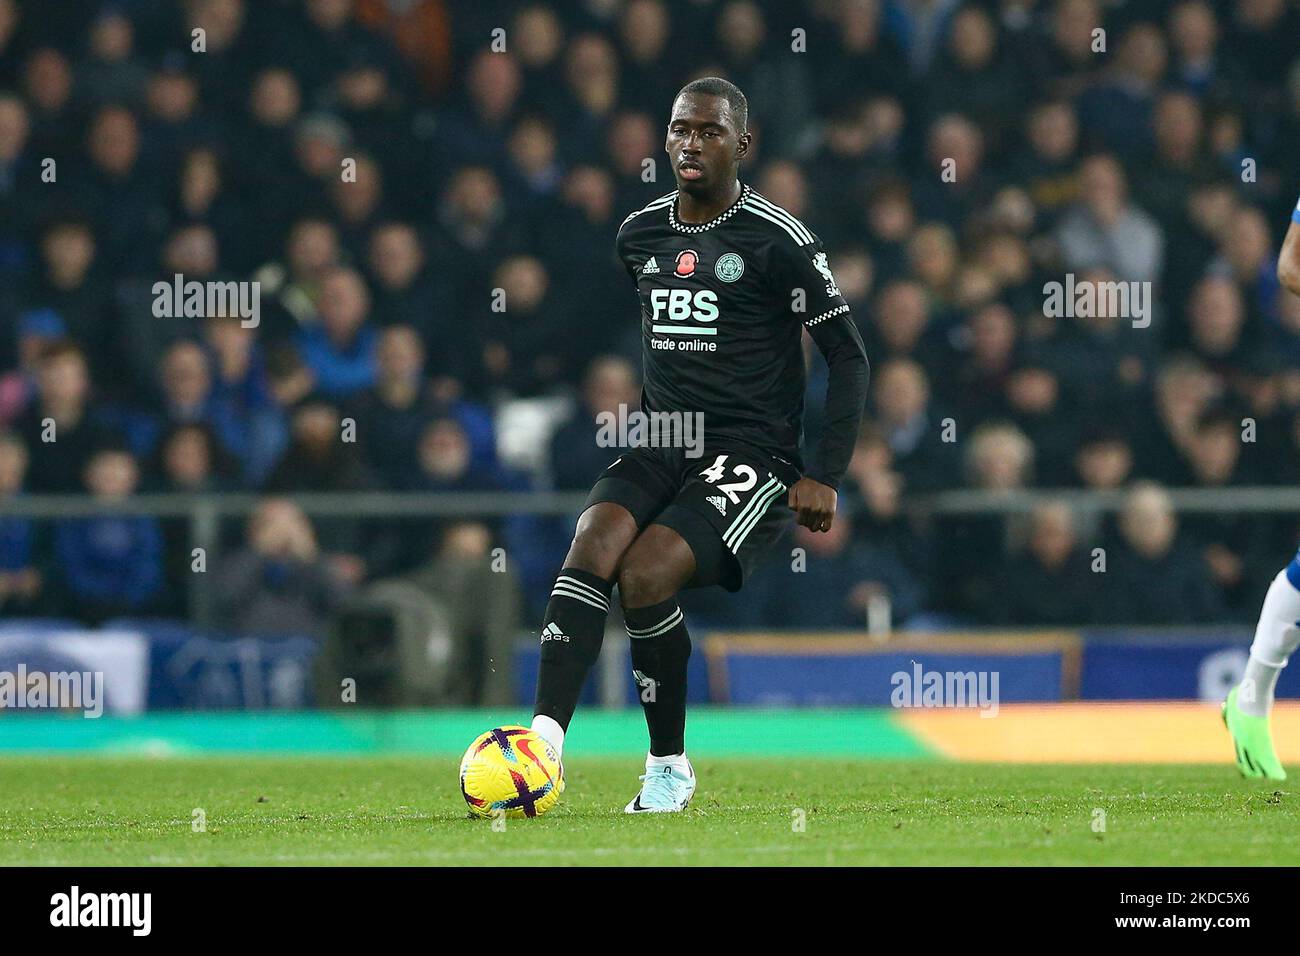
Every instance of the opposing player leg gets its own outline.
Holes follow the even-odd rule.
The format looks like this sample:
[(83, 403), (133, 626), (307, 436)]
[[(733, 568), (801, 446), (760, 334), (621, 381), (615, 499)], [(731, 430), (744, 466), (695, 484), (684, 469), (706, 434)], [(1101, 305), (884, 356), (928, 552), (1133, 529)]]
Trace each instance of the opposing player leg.
[(1223, 708), (1223, 718), (1232, 738), (1238, 767), (1243, 776), (1279, 780), (1286, 780), (1286, 773), (1276, 755), (1269, 722), (1277, 679), (1300, 641), (1300, 553), (1287, 567), (1275, 577), (1265, 598), (1243, 680), (1229, 694)]

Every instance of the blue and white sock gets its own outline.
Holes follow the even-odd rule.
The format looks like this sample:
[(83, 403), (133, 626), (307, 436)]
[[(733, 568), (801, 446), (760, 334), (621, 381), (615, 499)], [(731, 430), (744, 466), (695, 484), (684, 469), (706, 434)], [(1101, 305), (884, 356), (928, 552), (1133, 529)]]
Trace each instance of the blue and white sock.
[(1259, 717), (1268, 716), (1273, 705), (1275, 688), (1279, 675), (1300, 642), (1300, 554), (1287, 567), (1275, 577), (1267, 593), (1261, 612), (1247, 665), (1238, 695), (1238, 706), (1246, 714)]

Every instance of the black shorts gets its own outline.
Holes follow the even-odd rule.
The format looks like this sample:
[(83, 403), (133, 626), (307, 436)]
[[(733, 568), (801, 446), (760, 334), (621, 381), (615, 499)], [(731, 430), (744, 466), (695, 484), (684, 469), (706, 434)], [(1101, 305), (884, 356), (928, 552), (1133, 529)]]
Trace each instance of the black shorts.
[(788, 487), (799, 475), (759, 453), (739, 448), (728, 449), (718, 446), (699, 458), (686, 457), (684, 448), (639, 447), (626, 452), (609, 465), (594, 486), (584, 507), (603, 502), (618, 503), (632, 514), (640, 531), (653, 523), (670, 527), (686, 540), (696, 559), (696, 572), (686, 585), (687, 589), (719, 584), (730, 591), (738, 591), (760, 558), (792, 526), (794, 513), (788, 504)]

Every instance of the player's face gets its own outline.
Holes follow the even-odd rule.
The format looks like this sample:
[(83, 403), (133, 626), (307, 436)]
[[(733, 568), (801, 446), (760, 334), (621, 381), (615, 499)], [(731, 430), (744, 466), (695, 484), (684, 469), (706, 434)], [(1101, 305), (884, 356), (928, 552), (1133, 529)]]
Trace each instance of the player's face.
[(727, 186), (735, 180), (739, 161), (748, 151), (750, 136), (735, 129), (732, 115), (724, 97), (704, 95), (686, 95), (678, 98), (674, 105), (668, 129), (665, 149), (670, 159), (679, 188), (690, 193), (702, 195)]

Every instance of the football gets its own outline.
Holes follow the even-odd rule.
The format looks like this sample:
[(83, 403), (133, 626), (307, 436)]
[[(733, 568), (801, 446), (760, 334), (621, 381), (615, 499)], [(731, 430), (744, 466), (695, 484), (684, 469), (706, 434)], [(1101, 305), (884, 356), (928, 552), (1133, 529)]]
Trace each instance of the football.
[(468, 748), (460, 764), (459, 775), (461, 791), (472, 815), (491, 818), (498, 810), (508, 817), (536, 817), (548, 811), (558, 800), (563, 788), (562, 766), (553, 748), (536, 732), (521, 726), (502, 726), (483, 733)]

